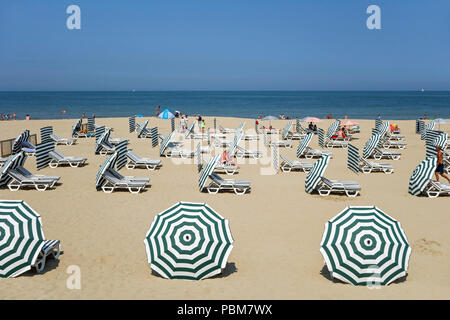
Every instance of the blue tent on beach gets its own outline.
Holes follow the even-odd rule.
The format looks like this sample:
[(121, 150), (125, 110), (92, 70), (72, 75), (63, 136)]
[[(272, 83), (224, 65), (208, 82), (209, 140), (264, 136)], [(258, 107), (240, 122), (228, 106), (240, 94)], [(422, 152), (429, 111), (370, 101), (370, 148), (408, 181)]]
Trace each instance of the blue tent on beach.
[(164, 109), (158, 116), (158, 118), (163, 119), (170, 119), (175, 118), (174, 114), (171, 113), (168, 109)]

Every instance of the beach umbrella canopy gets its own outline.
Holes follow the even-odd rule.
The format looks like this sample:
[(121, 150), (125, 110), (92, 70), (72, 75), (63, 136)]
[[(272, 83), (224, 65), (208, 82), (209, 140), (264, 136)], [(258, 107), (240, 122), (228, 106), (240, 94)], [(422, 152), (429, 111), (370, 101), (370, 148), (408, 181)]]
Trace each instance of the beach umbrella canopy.
[(347, 164), (347, 168), (349, 168), (349, 169), (357, 174), (359, 173), (359, 149), (351, 144), (348, 144)]
[(437, 152), (436, 148), (437, 146), (441, 147), (442, 150), (444, 150), (447, 143), (448, 136), (445, 132), (433, 130), (428, 130), (426, 136), (425, 140), (426, 144), (426, 157), (432, 156), (437, 157)]
[(44, 245), (45, 240), (42, 228), (41, 219), (40, 215), (37, 213), (23, 201), (9, 200), (0, 200), (0, 278), (15, 277), (31, 269), (31, 266), (34, 265), (41, 250)]
[(331, 138), (337, 131), (340, 124), (340, 120), (335, 120), (329, 127), (326, 135), (329, 140), (331, 140)]
[(23, 143), (28, 141), (29, 139), (30, 133), (29, 135), (29, 130), (25, 130), (18, 136), (16, 138), (13, 143), (12, 149), (12, 153), (13, 155), (18, 153), (21, 152), (23, 145)]
[(432, 121), (425, 125), (421, 133), (421, 140), (424, 140), (426, 137), (428, 130), (434, 130), (435, 125), (435, 121), (433, 119)]
[(167, 279), (201, 280), (219, 274), (225, 267), (233, 246), (233, 238), (229, 226), (229, 222), (206, 204), (185, 202), (179, 203), (158, 214), (154, 219), (148, 231), (144, 240), (148, 262), (152, 270)]
[(163, 119), (170, 119), (175, 118), (174, 114), (171, 113), (168, 109), (164, 109), (158, 116), (158, 118)]
[(321, 122), (322, 120), (318, 118), (314, 117), (305, 117), (301, 119), (300, 120), (300, 121), (305, 122)]
[(298, 148), (297, 149), (297, 157), (300, 158), (304, 152), (305, 150), (308, 146), (311, 140), (312, 140), (313, 135), (312, 131), (305, 136), (299, 144)]
[(424, 190), (430, 180), (433, 176), (435, 169), (436, 169), (437, 159), (436, 157), (428, 157), (420, 163), (415, 169), (412, 174), (410, 178), (408, 192), (413, 195), (420, 195)]
[(198, 184), (200, 193), (202, 191), (206, 184), (206, 182), (209, 176), (213, 171), (221, 155), (219, 154), (210, 159), (206, 166), (203, 168), (199, 176)]
[(286, 139), (289, 132), (292, 126), (293, 120), (290, 120), (283, 129), (282, 132), (282, 139)]
[(8, 174), (8, 170), (13, 169), (15, 169), (20, 166), (23, 166), (27, 157), (23, 151), (22, 151), (18, 153), (10, 156), (1, 168), (0, 173), (0, 187), (3, 186), (7, 185), (12, 179)]
[(99, 190), (102, 186), (105, 181), (106, 181), (103, 177), (103, 175), (108, 169), (113, 167), (115, 164), (116, 159), (118, 154), (116, 153), (114, 153), (106, 159), (99, 169), (96, 176), (96, 189)]
[(340, 126), (358, 126), (359, 124), (359, 123), (355, 121), (347, 120), (340, 124)]
[(325, 228), (320, 246), (320, 251), (333, 278), (355, 285), (365, 286), (378, 285), (386, 285), (406, 275), (411, 251), (408, 241), (400, 223), (376, 207), (354, 206), (349, 206), (325, 224)]
[(370, 157), (375, 149), (378, 145), (381, 138), (381, 135), (378, 133), (373, 133), (366, 143), (363, 149), (363, 158), (365, 158), (365, 159)]
[(321, 157), (323, 158), (318, 159), (314, 164), (312, 168), (308, 173), (305, 179), (305, 189), (307, 193), (311, 193), (314, 191), (327, 167), (329, 162), (330, 156), (326, 155), (325, 155)]

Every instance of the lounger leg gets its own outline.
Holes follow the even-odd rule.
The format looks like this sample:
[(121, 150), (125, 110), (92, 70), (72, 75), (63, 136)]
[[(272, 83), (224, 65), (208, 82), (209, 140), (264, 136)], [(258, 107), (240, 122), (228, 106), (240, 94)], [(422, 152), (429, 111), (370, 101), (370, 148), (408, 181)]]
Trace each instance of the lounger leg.
[(126, 164), (126, 168), (130, 170), (130, 169), (134, 169), (135, 168), (135, 164), (133, 164), (130, 162)]
[(208, 187), (207, 190), (209, 194), (217, 194), (220, 188), (218, 187)]
[(133, 188), (134, 187), (128, 187), (129, 192), (133, 194), (137, 194), (141, 191), (142, 187), (137, 188), (136, 187), (134, 191)]
[(52, 168), (57, 168), (58, 166), (58, 162), (54, 162), (54, 160), (53, 160), (49, 163), (49, 167)]
[(104, 193), (112, 193), (114, 189), (114, 187), (110, 186), (108, 186), (104, 185), (103, 187), (102, 185), (102, 191), (103, 189)]
[(59, 258), (60, 254), (60, 244), (58, 244), (56, 248), (56, 253), (54, 249), (51, 254), (54, 259), (57, 260)]
[(20, 183), (16, 182), (19, 184), (13, 184), (15, 183), (14, 179), (13, 181), (11, 181), (8, 185), (9, 190), (13, 192), (14, 192), (20, 189)]
[[(241, 188), (233, 188), (236, 195), (242, 195), (246, 193), (247, 189), (248, 188), (239, 189)], [(241, 190), (243, 191), (238, 191)]]
[(41, 191), (45, 191), (47, 189), (47, 185), (43, 185), (35, 184), (35, 186), (36, 190)]
[(359, 193), (359, 191), (355, 191), (353, 194), (351, 191), (345, 190), (345, 192), (348, 197), (352, 197), (352, 198), (357, 196)]
[(42, 273), (45, 267), (45, 257), (41, 257), (38, 261), (35, 266), (36, 268), (37, 273)]

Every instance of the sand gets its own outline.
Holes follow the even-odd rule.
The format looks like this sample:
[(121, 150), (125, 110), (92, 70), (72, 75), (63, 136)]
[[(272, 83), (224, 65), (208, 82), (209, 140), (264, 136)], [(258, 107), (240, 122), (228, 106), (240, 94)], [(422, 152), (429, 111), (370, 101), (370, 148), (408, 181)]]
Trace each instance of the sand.
[[(355, 174), (346, 168), (347, 149), (333, 148), (334, 156), (325, 174), (329, 179), (357, 180), (362, 187), (361, 196), (354, 198), (336, 195), (325, 197), (307, 194), (304, 188), (305, 173), (298, 172), (269, 174), (271, 163), (258, 164), (242, 163), (237, 179), (251, 179), (252, 193), (240, 196), (230, 193), (211, 195), (199, 192), (197, 186), (198, 176), (195, 163), (181, 164), (162, 157), (163, 167), (157, 171), (121, 169), (123, 175), (150, 177), (152, 186), (139, 195), (122, 192), (107, 194), (95, 190), (95, 175), (105, 157), (94, 155), (94, 139), (79, 139), (77, 145), (56, 147), (66, 155), (88, 157), (88, 165), (82, 168), (63, 167), (55, 169), (45, 168), (39, 174), (61, 176), (61, 184), (54, 189), (44, 192), (28, 189), (11, 192), (3, 187), (0, 191), (0, 199), (23, 199), (42, 216), (46, 239), (60, 239), (63, 252), (58, 263), (49, 262), (43, 274), (36, 274), (34, 270), (16, 278), (0, 280), (0, 299), (450, 299), (450, 270), (449, 197), (433, 199), (408, 195), (408, 182), (412, 171), (425, 155), (425, 144), (415, 132), (415, 121), (396, 121), (409, 144), (400, 161), (386, 161), (395, 165), (395, 174)], [(375, 205), (401, 222), (412, 249), (407, 279), (377, 290), (330, 281), (319, 248), (325, 222), (349, 205)], [(225, 274), (221, 277), (199, 281), (169, 280), (153, 275), (147, 262), (143, 240), (154, 216), (179, 201), (205, 202), (229, 220), (235, 242)], [(41, 127), (51, 125), (58, 136), (69, 137), (74, 120), (0, 121), (0, 140), (14, 138), (25, 129), (38, 134)], [(115, 128), (110, 136), (130, 139), (130, 147), (141, 156), (159, 159), (159, 148), (151, 148), (151, 139), (138, 140), (135, 133), (128, 133), (128, 118), (97, 118), (95, 123)], [(362, 150), (374, 124), (374, 120), (360, 120), (361, 132), (352, 143)], [(81, 290), (67, 289), (68, 268), (74, 265), (81, 269)], [(245, 119), (247, 130), (255, 127), (252, 119), (217, 118), (217, 123), (232, 129)], [(168, 134), (171, 121), (150, 118), (150, 126), (158, 125), (160, 133)], [(281, 153), (294, 160), (298, 141), (292, 149), (280, 149)], [(34, 157), (28, 157), (25, 167), (33, 173), (37, 173)], [(286, 121), (272, 121), (273, 127), (282, 128)], [(326, 130), (331, 120), (325, 120), (318, 125)], [(206, 117), (207, 127), (213, 127), (212, 118)], [(312, 146), (318, 148), (317, 137), (313, 137)], [(441, 130), (449, 130), (450, 126), (441, 125)]]

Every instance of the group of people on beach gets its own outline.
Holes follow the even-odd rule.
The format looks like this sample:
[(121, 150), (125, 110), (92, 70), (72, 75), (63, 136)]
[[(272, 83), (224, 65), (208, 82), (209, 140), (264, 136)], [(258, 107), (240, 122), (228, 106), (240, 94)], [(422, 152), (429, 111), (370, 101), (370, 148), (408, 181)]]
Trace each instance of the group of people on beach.
[[(188, 124), (189, 120), (188, 119), (188, 115), (182, 114), (181, 113), (179, 117), (180, 119), (180, 126), (181, 132), (185, 132), (188, 128)], [(198, 126), (201, 130), (202, 133), (205, 133), (206, 125), (205, 120), (200, 116), (202, 115), (197, 115), (196, 119), (198, 124)]]
[(3, 114), (2, 112), (1, 117), (2, 122), (4, 120), (16, 120), (16, 116), (15, 112), (14, 114)]

